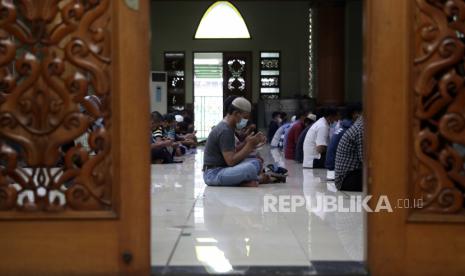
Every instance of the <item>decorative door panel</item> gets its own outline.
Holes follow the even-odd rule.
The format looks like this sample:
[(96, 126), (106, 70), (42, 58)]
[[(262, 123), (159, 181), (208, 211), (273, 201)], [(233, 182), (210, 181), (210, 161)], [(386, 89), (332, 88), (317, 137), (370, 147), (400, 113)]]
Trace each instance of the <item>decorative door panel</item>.
[(252, 80), (251, 76), (252, 64), (252, 52), (223, 52), (223, 93), (224, 99), (232, 95), (241, 96), (246, 98), (252, 102), (252, 97), (251, 84)]
[(111, 1), (5, 1), (0, 2), (0, 46), (2, 50), (0, 56), (0, 219), (43, 215), (52, 212), (63, 217), (78, 216), (83, 218), (88, 211), (103, 211), (102, 216), (115, 216), (111, 172), (111, 97), (112, 93), (111, 80), (112, 59), (111, 54)]
[[(413, 123), (414, 157), (413, 197), (423, 199), (423, 208), (412, 212), (412, 218), (418, 220), (448, 219), (465, 221), (465, 171), (464, 167), (465, 145), (465, 71), (464, 67), (465, 45), (465, 3), (459, 0), (447, 1), (437, 1), (417, 0), (415, 8), (416, 14), (415, 58), (414, 62), (415, 70)], [(447, 214), (452, 216), (433, 217), (438, 214)]]
[(149, 91), (148, 81), (149, 63), (149, 1), (105, 0), (0, 0), (0, 243), (5, 250), (0, 250), (0, 275), (148, 275), (150, 266), (150, 230)]
[(365, 100), (364, 109), (366, 147), (365, 177), (366, 193), (372, 197), (371, 206), (374, 210), (377, 200), (383, 197), (389, 201), (392, 212), (367, 212), (367, 259), (371, 275), (465, 275), (465, 210), (464, 206), (465, 184), (464, 156), (465, 136), (465, 72), (464, 68), (465, 46), (465, 2), (461, 0), (365, 0), (364, 5), (364, 94)]

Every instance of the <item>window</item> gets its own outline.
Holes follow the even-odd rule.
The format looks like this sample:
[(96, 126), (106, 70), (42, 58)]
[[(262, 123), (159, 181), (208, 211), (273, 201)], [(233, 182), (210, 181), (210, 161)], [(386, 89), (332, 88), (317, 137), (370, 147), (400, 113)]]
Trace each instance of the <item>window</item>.
[(195, 37), (197, 39), (249, 39), (250, 35), (246, 24), (240, 13), (234, 5), (227, 1), (217, 1), (207, 9), (201, 20), (196, 32)]
[(260, 52), (260, 94), (262, 99), (278, 99), (280, 94), (280, 70), (281, 66), (280, 57), (280, 52)]

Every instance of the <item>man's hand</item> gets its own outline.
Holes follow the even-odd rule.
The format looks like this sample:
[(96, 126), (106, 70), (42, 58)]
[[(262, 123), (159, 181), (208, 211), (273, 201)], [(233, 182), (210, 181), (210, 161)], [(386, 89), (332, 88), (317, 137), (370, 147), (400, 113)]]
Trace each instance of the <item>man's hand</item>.
[(246, 137), (245, 141), (247, 146), (255, 148), (260, 142), (261, 138), (260, 133), (256, 133), (258, 134), (250, 134)]
[(191, 133), (184, 135), (184, 138), (187, 140), (193, 140), (195, 137), (195, 135)]
[(266, 136), (263, 134), (263, 133), (259, 132), (256, 134), (259, 138), (259, 142), (260, 146), (261, 144), (265, 144), (267, 140)]

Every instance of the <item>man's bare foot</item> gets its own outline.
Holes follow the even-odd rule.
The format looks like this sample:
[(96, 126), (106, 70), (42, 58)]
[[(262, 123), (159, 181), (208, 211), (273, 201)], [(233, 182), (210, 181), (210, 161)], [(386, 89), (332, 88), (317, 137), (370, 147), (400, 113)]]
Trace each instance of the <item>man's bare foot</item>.
[(259, 185), (258, 181), (248, 181), (246, 182), (242, 182), (240, 185), (240, 187), (258, 187)]

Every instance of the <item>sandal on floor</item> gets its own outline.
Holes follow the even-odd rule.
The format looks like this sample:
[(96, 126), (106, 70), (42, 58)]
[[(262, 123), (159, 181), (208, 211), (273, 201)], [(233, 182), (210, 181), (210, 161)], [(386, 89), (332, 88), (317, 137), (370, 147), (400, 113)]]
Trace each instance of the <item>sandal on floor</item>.
[(283, 175), (287, 175), (288, 171), (288, 170), (282, 167), (276, 166), (272, 164), (268, 164), (270, 165), (267, 165), (267, 168), (273, 172), (276, 173)]
[(268, 172), (267, 174), (272, 182), (273, 183), (286, 183), (287, 178), (286, 175), (276, 173), (272, 172)]
[(269, 172), (266, 173), (261, 175), (259, 183), (262, 184), (271, 184), (282, 183), (286, 183), (286, 176), (279, 174), (274, 173), (269, 171)]

